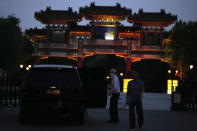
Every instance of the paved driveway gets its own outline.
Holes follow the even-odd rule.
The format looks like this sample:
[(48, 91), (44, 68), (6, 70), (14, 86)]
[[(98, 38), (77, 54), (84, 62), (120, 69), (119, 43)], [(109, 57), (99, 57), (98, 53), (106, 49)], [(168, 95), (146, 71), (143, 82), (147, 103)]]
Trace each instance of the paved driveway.
[[(40, 131), (83, 131), (127, 131), (128, 129), (128, 110), (120, 110), (119, 113), (120, 119), (120, 123), (118, 124), (108, 124), (104, 122), (108, 119), (108, 112), (104, 109), (88, 109), (88, 117), (84, 125), (75, 125), (68, 122), (70, 121), (64, 121), (66, 120), (60, 118), (56, 119), (49, 119), (37, 121), (35, 120), (25, 125), (21, 124), (18, 119), (18, 110), (16, 107), (15, 109), (11, 108), (1, 108), (0, 111), (0, 131), (17, 131), (15, 130), (22, 131)], [(197, 113), (191, 112), (178, 112), (164, 111), (150, 110), (146, 110), (144, 111), (145, 121), (145, 127), (142, 131), (196, 131), (197, 129)], [(136, 131), (141, 131), (138, 129), (136, 129)]]

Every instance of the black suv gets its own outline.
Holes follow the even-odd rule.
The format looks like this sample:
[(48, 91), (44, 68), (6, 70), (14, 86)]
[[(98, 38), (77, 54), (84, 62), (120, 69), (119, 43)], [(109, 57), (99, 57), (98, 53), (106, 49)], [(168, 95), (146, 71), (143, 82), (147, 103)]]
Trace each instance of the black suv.
[(71, 116), (71, 118), (73, 118), (79, 122), (83, 122), (84, 118), (84, 113), (86, 108), (86, 104), (85, 99), (83, 95), (83, 89), (79, 74), (77, 68), (72, 66), (58, 65), (35, 65), (29, 71), (22, 87), (21, 93), (20, 114), (20, 121), (25, 122), (28, 118), (29, 120), (28, 116), (33, 115), (38, 115), (38, 113), (50, 115), (62, 114)]

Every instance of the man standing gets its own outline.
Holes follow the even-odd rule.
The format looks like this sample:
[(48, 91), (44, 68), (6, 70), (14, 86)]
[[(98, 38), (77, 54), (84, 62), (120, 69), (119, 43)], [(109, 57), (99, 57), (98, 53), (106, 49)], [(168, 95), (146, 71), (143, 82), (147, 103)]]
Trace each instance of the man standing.
[(138, 122), (139, 128), (142, 128), (144, 121), (143, 111), (142, 102), (142, 94), (143, 94), (145, 89), (144, 84), (145, 83), (141, 80), (140, 80), (138, 75), (136, 72), (132, 73), (133, 77), (133, 78), (134, 79), (128, 82), (127, 93), (127, 102), (129, 105), (129, 127), (130, 129), (128, 130), (134, 130), (135, 128), (136, 122), (135, 111), (135, 107), (136, 109), (138, 118)]
[(110, 103), (110, 120), (106, 122), (109, 123), (117, 123), (119, 122), (118, 111), (118, 101), (120, 94), (120, 84), (118, 76), (116, 74), (116, 69), (112, 69), (114, 68), (110, 69), (111, 82), (110, 87), (110, 92), (111, 96)]

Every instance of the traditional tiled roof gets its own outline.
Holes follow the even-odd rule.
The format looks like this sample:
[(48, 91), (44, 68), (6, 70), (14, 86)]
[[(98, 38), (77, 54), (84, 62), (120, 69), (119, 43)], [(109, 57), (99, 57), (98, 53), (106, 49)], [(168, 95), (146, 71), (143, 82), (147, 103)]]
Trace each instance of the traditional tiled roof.
[(66, 24), (68, 22), (77, 21), (75, 22), (81, 21), (82, 18), (81, 15), (76, 12), (74, 12), (73, 13), (72, 8), (70, 8), (66, 11), (67, 10), (51, 10), (50, 6), (49, 8), (48, 6), (47, 9), (45, 11), (41, 10), (40, 12), (36, 12), (34, 16), (35, 16), (35, 18), (45, 24)]
[(35, 29), (30, 28), (32, 29), (25, 30), (25, 35), (27, 39), (34, 43), (36, 40), (47, 40), (48, 38), (48, 31), (47, 30), (43, 28), (44, 29), (40, 29), (34, 28)]
[(134, 26), (133, 27), (129, 26), (121, 26), (118, 28), (118, 32), (134, 32), (139, 30), (139, 28)]
[(131, 14), (131, 10), (130, 9), (126, 9), (125, 7), (122, 8), (118, 2), (116, 6), (95, 6), (95, 4), (93, 3), (91, 3), (90, 7), (87, 7), (87, 6), (83, 8), (81, 6), (80, 10), (80, 14), (84, 16), (89, 15), (107, 15), (122, 16), (129, 16)]
[(177, 20), (177, 16), (173, 15), (171, 15), (171, 13), (166, 14), (164, 10), (162, 8), (160, 12), (143, 12), (143, 11), (141, 8), (138, 13), (138, 14), (135, 13), (127, 19), (129, 20), (127, 21), (135, 23), (148, 22), (169, 22), (169, 24), (175, 22)]
[(47, 30), (43, 28), (44, 29), (40, 29), (34, 28), (35, 29), (30, 28), (32, 29), (25, 30), (25, 35), (32, 36), (47, 36), (48, 32)]

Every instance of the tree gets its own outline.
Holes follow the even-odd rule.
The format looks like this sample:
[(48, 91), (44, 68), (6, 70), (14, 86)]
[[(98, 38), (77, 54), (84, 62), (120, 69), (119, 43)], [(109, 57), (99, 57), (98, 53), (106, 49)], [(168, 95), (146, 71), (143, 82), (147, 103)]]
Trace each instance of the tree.
[(12, 74), (15, 73), (16, 69), (20, 63), (25, 61), (28, 59), (30, 59), (32, 51), (32, 47), (29, 41), (26, 40), (21, 31), (19, 25), (20, 20), (17, 18), (13, 16), (9, 16), (6, 18), (0, 18), (0, 62), (0, 68), (7, 70), (8, 74)]
[(169, 38), (170, 39), (167, 44), (167, 56), (168, 60), (172, 66), (182, 72), (183, 80), (187, 77), (189, 70), (189, 65), (192, 64), (197, 64), (197, 52), (196, 54), (197, 48), (197, 22), (189, 22), (187, 23), (180, 21), (178, 22), (177, 22), (173, 28)]

